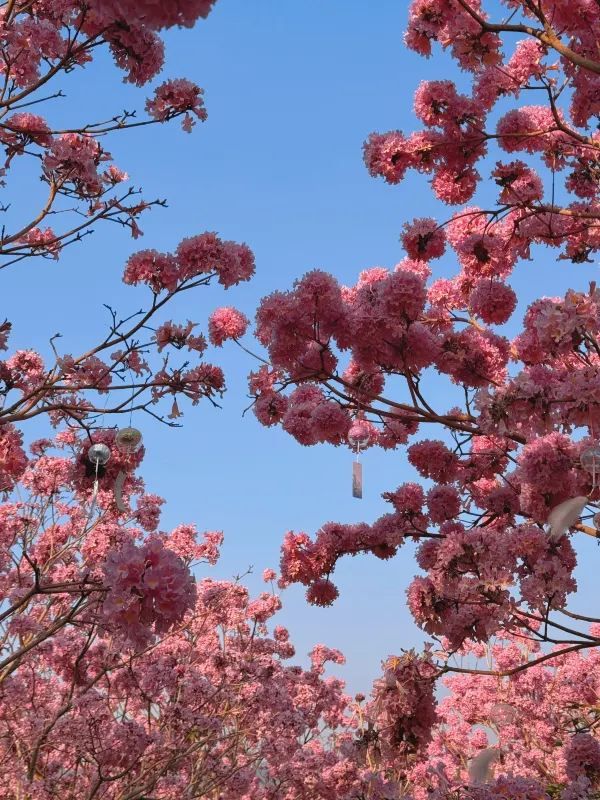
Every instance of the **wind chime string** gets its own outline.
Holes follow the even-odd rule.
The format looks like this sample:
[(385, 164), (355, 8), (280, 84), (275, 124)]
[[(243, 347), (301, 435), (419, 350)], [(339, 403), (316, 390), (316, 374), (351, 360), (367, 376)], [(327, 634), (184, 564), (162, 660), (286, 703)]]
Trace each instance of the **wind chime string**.
[[(132, 424), (133, 405), (135, 396), (135, 390), (136, 389), (132, 388), (132, 392), (130, 400), (129, 419), (129, 428), (131, 428)], [(130, 367), (129, 370), (130, 380), (133, 388), (134, 383), (134, 379), (132, 371)]]

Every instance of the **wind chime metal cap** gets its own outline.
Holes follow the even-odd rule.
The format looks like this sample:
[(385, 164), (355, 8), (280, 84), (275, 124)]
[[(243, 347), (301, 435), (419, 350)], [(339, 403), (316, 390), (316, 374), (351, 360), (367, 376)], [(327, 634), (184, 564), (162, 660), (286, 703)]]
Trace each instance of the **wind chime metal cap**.
[(103, 466), (110, 460), (111, 454), (110, 448), (106, 444), (98, 442), (91, 445), (87, 452), (87, 458), (90, 463), (94, 465)]
[(370, 427), (366, 420), (365, 420), (363, 412), (358, 412), (351, 425), (347, 435), (347, 440), (353, 449), (363, 449), (370, 443), (371, 435)]
[(138, 429), (131, 427), (126, 427), (118, 431), (115, 438), (115, 445), (120, 452), (130, 454), (136, 452), (142, 444), (142, 434)]
[(370, 440), (370, 436), (367, 434), (354, 436), (349, 434), (347, 438), (349, 444), (354, 448), (358, 447), (362, 449), (368, 444)]

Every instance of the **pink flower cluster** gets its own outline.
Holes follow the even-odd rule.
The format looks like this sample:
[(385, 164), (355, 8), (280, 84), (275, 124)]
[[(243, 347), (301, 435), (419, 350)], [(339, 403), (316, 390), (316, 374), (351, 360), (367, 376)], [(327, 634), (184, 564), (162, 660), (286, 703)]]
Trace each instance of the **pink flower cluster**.
[(129, 21), (142, 22), (155, 30), (177, 25), (191, 27), (198, 19), (207, 17), (213, 7), (216, 0), (176, 0), (167, 6), (154, 0), (144, 0), (140, 2), (133, 0), (94, 0), (92, 7), (108, 17)]
[(320, 442), (329, 442), (333, 444), (338, 444), (346, 440), (351, 426), (351, 420), (349, 416), (339, 404), (327, 398), (321, 389), (312, 385), (301, 385), (290, 394), (282, 420), (282, 427), (303, 445), (311, 445)]
[(23, 449), (23, 435), (12, 425), (4, 424), (0, 426), (0, 492), (3, 493), (12, 490), (15, 484), (25, 471), (28, 461), (27, 457)]
[(50, 257), (57, 261), (61, 247), (60, 242), (52, 228), (48, 227), (42, 229), (35, 227), (19, 238), (19, 243), (26, 245), (30, 248), (32, 253)]
[(208, 331), (210, 342), (216, 346), (221, 346), (227, 340), (241, 338), (245, 333), (249, 324), (249, 320), (243, 313), (232, 307), (223, 307), (215, 310), (211, 315), (209, 319)]
[(590, 734), (584, 733), (577, 733), (569, 740), (565, 749), (566, 772), (568, 777), (572, 780), (582, 777), (600, 779), (600, 742)]
[(404, 225), (404, 231), (401, 237), (402, 243), (409, 257), (416, 260), (428, 261), (432, 259), (441, 257), (444, 253), (445, 249), (446, 237), (443, 228), (439, 226), (433, 218), (424, 218), (415, 220)]
[(204, 107), (202, 98), (203, 90), (199, 87), (186, 79), (168, 80), (156, 88), (153, 99), (149, 99), (146, 104), (146, 109), (150, 116), (159, 121), (167, 121), (175, 116), (185, 115), (181, 126), (186, 132), (190, 132), (195, 123), (192, 115), (203, 122), (207, 117), (207, 113)]
[(107, 591), (103, 606), (104, 623), (113, 629), (133, 647), (144, 647), (153, 636), (165, 633), (175, 625), (182, 622), (187, 612), (193, 608), (196, 592), (194, 580), (180, 558), (163, 544), (161, 539), (155, 536), (140, 547), (131, 542), (125, 543), (120, 549), (110, 553), (103, 567), (104, 581)]
[(43, 159), (44, 171), (48, 179), (62, 186), (68, 184), (72, 185), (79, 196), (87, 198), (97, 197), (102, 193), (105, 180), (98, 172), (98, 166), (112, 157), (104, 151), (97, 140), (93, 136), (70, 133), (65, 133), (55, 138)]
[(196, 324), (189, 321), (184, 325), (179, 325), (170, 321), (164, 323), (158, 327), (155, 333), (155, 337), (158, 352), (160, 352), (169, 345), (177, 349), (182, 349), (186, 346), (188, 350), (202, 354), (206, 348), (206, 341), (203, 335), (193, 336), (192, 332)]
[(390, 657), (383, 663), (383, 676), (374, 682), (372, 697), (365, 712), (377, 731), (377, 742), (382, 758), (392, 766), (398, 759), (402, 764), (407, 756), (415, 757), (423, 754), (431, 738), (432, 728), (437, 719), (433, 685), (436, 674), (436, 667), (427, 655), (418, 656), (412, 650), (400, 657)]
[(246, 245), (221, 240), (213, 233), (205, 233), (182, 241), (174, 255), (160, 253), (153, 250), (143, 250), (130, 257), (125, 268), (123, 279), (125, 283), (136, 285), (145, 282), (156, 294), (164, 290), (172, 293), (183, 284), (188, 284), (204, 276), (216, 275), (220, 283), (226, 288), (250, 279), (254, 272), (254, 256)]
[(495, 324), (500, 325), (506, 323), (514, 311), (517, 303), (517, 296), (512, 288), (501, 282), (487, 279), (482, 279), (476, 283), (469, 297), (469, 305), (474, 314), (487, 324)]
[[(597, 180), (588, 164), (596, 147), (593, 133), (590, 140), (585, 130), (598, 108), (597, 75), (577, 59), (597, 59), (593, 42), (598, 36), (598, 20), (589, 13), (587, 0), (575, 0), (572, 13), (558, 12), (554, 3), (548, 4), (546, 25), (562, 24), (556, 30), (575, 48), (576, 56), (561, 54), (560, 68), (573, 91), (570, 112), (574, 127), (554, 97), (551, 105), (521, 106), (504, 113), (493, 131), (486, 131), (487, 117), (498, 101), (507, 96), (518, 98), (524, 88), (553, 86), (556, 82), (542, 26), (541, 38), (530, 36), (518, 42), (511, 56), (504, 58), (497, 29), (487, 29), (487, 15), (479, 1), (470, 8), (451, 0), (412, 0), (405, 43), (420, 54), (430, 56), (433, 41), (450, 50), (461, 68), (473, 73), (472, 95), (461, 94), (452, 80), (424, 80), (415, 91), (414, 111), (426, 128), (407, 136), (399, 131), (372, 134), (365, 145), (365, 160), (370, 173), (397, 184), (410, 168), (431, 176), (432, 189), (439, 199), (452, 205), (470, 201), (480, 179), (476, 163), (487, 154), (488, 142), (495, 140), (504, 151), (540, 154), (546, 166), (554, 171), (571, 170), (566, 182), (567, 188), (579, 197), (597, 201)], [(536, 204), (543, 200), (542, 181), (533, 168), (519, 160), (504, 164), (499, 161), (492, 175), (501, 188), (499, 202), (511, 209), (503, 221), (518, 241), (509, 241), (507, 250), (519, 249), (518, 238), (543, 237), (555, 247), (566, 243), (565, 256), (575, 261), (588, 259), (590, 250), (584, 239), (591, 233), (595, 240), (594, 210), (589, 218), (590, 207), (570, 203), (557, 231), (548, 231), (552, 221), (544, 221)], [(524, 3), (513, 3), (514, 11), (523, 14), (522, 29), (526, 34), (532, 14)], [(407, 235), (402, 239), (410, 256), (425, 246), (423, 238), (412, 241)], [(500, 224), (494, 213), (485, 221), (492, 229)], [(575, 216), (579, 227), (568, 230)], [(596, 240), (591, 249), (599, 249)]]

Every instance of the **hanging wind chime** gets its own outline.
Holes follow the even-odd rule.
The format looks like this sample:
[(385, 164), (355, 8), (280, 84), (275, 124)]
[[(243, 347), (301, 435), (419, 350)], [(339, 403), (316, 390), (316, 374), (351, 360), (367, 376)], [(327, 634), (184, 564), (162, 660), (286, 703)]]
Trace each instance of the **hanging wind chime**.
[[(87, 461), (95, 476), (90, 513), (90, 517), (94, 508), (99, 487), (99, 478), (104, 475), (106, 465), (111, 457), (111, 450), (109, 446), (103, 443), (94, 443), (87, 451)], [(129, 426), (117, 430), (114, 440), (114, 445), (119, 452), (125, 455), (131, 455), (139, 449), (142, 443), (142, 433), (132, 426), (133, 407), (136, 390), (132, 390), (129, 413)], [(126, 473), (122, 468), (117, 475), (113, 487), (113, 491), (116, 505), (119, 511), (124, 513), (128, 510), (123, 499), (123, 490)], [(130, 368), (129, 373), (133, 380), (132, 372)]]
[[(120, 452), (127, 455), (131, 455), (140, 448), (142, 441), (142, 433), (137, 429), (130, 426), (118, 431), (115, 438), (115, 445)], [(116, 504), (119, 511), (123, 512), (127, 511), (122, 494), (126, 474), (122, 469), (116, 477), (114, 487), (114, 492)]]
[[(580, 463), (584, 470), (591, 474), (592, 478), (592, 486), (589, 495), (592, 496), (598, 485), (598, 481), (600, 478), (600, 445), (595, 444), (582, 451), (580, 455)], [(593, 523), (596, 530), (596, 536), (600, 538), (600, 512), (593, 515)]]
[(111, 455), (110, 447), (103, 443), (93, 443), (87, 451), (87, 460), (93, 471), (94, 480), (90, 511), (90, 517), (94, 509), (99, 488), (99, 478), (104, 475), (106, 465), (110, 459)]
[(369, 428), (363, 417), (358, 414), (349, 431), (347, 439), (356, 456), (352, 466), (352, 496), (359, 499), (363, 498), (363, 483), (362, 464), (360, 461), (360, 455), (361, 449), (365, 449), (368, 444), (370, 439)]
[[(550, 539), (557, 542), (571, 527), (577, 523), (584, 509), (591, 499), (598, 486), (598, 481), (600, 477), (600, 445), (594, 444), (581, 451), (579, 459), (581, 467), (591, 475), (592, 483), (588, 496), (580, 495), (563, 501), (553, 509), (548, 516), (547, 523), (549, 527)], [(596, 537), (600, 539), (600, 513), (596, 513), (593, 518), (593, 523), (596, 530)]]
[[(99, 488), (99, 480), (105, 473), (107, 464), (111, 457), (111, 451), (108, 445), (101, 443), (93, 443), (87, 451), (87, 460), (94, 476), (94, 481), (90, 513), (93, 512)], [(117, 431), (114, 442), (116, 448), (122, 453), (128, 455), (132, 454), (138, 450), (142, 442), (142, 435), (140, 431), (132, 427), (127, 427)], [(119, 511), (126, 512), (127, 508), (123, 500), (123, 490), (126, 474), (124, 470), (120, 470), (114, 482), (113, 489), (116, 504)]]

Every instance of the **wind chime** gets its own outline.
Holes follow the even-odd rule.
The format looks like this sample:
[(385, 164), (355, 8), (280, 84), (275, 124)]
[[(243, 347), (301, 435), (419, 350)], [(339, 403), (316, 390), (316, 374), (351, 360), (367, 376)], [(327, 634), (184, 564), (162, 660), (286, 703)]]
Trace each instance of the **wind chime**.
[[(563, 501), (553, 509), (548, 516), (547, 523), (549, 527), (550, 539), (557, 542), (570, 528), (578, 522), (583, 511), (591, 500), (598, 486), (598, 480), (600, 476), (600, 445), (591, 445), (582, 451), (579, 459), (581, 467), (591, 475), (592, 485), (588, 495), (580, 495)], [(600, 511), (593, 516), (593, 524), (596, 530), (596, 538), (600, 540)]]
[[(94, 480), (90, 516), (94, 508), (99, 487), (99, 479), (106, 473), (106, 466), (111, 457), (111, 451), (107, 444), (101, 443), (93, 443), (87, 451), (87, 460), (93, 470)], [(130, 455), (136, 452), (142, 444), (142, 433), (137, 429), (130, 426), (118, 430), (114, 442), (115, 447), (123, 454)], [(116, 504), (119, 511), (126, 512), (127, 508), (123, 500), (123, 488), (126, 475), (125, 470), (120, 470), (114, 482), (113, 489)]]
[(352, 496), (359, 499), (363, 498), (363, 483), (362, 464), (360, 461), (360, 455), (361, 449), (365, 449), (369, 442), (370, 438), (368, 429), (365, 422), (361, 416), (357, 416), (350, 429), (347, 439), (356, 456), (352, 466)]
[(110, 449), (105, 443), (94, 443), (89, 448), (87, 454), (87, 460), (93, 471), (94, 480), (90, 511), (89, 516), (93, 513), (99, 488), (99, 478), (104, 475), (106, 465), (110, 459), (111, 453)]
[[(598, 486), (598, 481), (600, 477), (600, 445), (592, 445), (581, 452), (580, 457), (580, 463), (583, 469), (587, 471), (592, 476), (592, 486), (588, 496), (590, 500)], [(597, 533), (597, 537), (600, 537), (600, 511), (593, 516), (593, 523)]]

